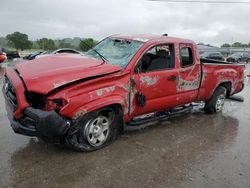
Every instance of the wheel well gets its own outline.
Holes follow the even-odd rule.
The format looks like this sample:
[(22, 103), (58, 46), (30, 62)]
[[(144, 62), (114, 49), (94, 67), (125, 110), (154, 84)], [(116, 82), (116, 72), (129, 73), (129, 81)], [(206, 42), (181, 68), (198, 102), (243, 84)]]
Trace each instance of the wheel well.
[(232, 83), (230, 82), (224, 82), (220, 84), (217, 88), (221, 86), (226, 88), (227, 92), (226, 95), (226, 97), (229, 97), (231, 93)]
[(116, 113), (118, 113), (122, 112), (122, 108), (121, 104), (112, 104), (105, 107), (109, 107), (115, 110)]
[(124, 132), (124, 125), (123, 114), (123, 110), (121, 104), (113, 104), (106, 107), (110, 107), (114, 109), (116, 114), (118, 118), (118, 122), (119, 126), (118, 130), (120, 134), (123, 134)]

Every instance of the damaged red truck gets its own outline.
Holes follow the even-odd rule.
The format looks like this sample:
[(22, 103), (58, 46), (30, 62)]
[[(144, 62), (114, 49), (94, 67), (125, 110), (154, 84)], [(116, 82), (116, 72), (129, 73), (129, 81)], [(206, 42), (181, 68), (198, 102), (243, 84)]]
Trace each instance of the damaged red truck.
[(187, 111), (193, 102), (204, 101), (205, 105), (204, 110), (209, 113), (216, 113), (222, 110), (225, 98), (241, 91), (244, 86), (244, 65), (222, 62), (211, 60), (199, 59), (197, 47), (193, 41), (166, 36), (144, 35), (129, 36), (115, 35), (102, 40), (94, 49), (89, 50), (84, 56), (68, 54), (53, 55), (17, 65), (6, 70), (5, 80), (3, 88), (9, 120), (14, 131), (20, 134), (39, 137), (48, 141), (64, 141), (79, 151), (91, 151), (99, 149), (107, 145), (121, 133), (125, 125), (131, 125), (136, 126), (148, 122), (168, 118), (173, 114)]

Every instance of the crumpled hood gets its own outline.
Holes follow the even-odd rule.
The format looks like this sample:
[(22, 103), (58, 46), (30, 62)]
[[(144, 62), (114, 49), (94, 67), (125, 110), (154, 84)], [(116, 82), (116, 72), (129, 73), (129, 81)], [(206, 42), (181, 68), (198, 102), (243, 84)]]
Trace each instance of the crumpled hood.
[(69, 83), (86, 78), (101, 75), (107, 74), (121, 70), (121, 68), (117, 66), (111, 65), (113, 64), (104, 63), (100, 60), (79, 55), (65, 54), (57, 54), (59, 55), (54, 55), (47, 57), (37, 59), (17, 65), (16, 67), (21, 76), (24, 81), (27, 88), (29, 92), (35, 92), (43, 94), (46, 94), (52, 90)]

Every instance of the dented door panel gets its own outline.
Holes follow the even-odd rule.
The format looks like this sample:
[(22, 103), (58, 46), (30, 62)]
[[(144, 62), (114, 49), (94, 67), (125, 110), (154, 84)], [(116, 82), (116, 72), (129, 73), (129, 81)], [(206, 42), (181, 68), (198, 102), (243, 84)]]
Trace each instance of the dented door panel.
[(201, 70), (200, 63), (195, 52), (193, 45), (189, 44), (180, 44), (179, 47), (180, 52), (182, 48), (190, 49), (191, 51), (192, 64), (186, 67), (183, 67), (181, 62), (183, 60), (180, 56), (179, 62), (180, 68), (179, 66), (178, 75), (177, 87), (178, 99), (178, 104), (181, 105), (190, 103), (196, 100), (197, 100), (198, 93), (201, 79)]
[[(176, 89), (176, 81), (175, 79), (171, 80), (171, 78), (176, 78), (177, 76), (177, 71), (174, 69), (170, 70), (165, 70), (145, 73), (141, 73), (137, 74), (134, 76), (135, 82), (135, 90), (137, 91), (134, 95), (135, 100), (132, 101), (132, 105), (134, 109), (134, 111), (132, 111), (131, 115), (138, 115), (151, 112), (163, 110), (167, 108), (170, 108), (176, 105), (177, 100)], [(142, 93), (142, 95), (144, 95), (146, 99), (146, 103), (144, 107), (141, 107), (136, 99), (138, 92)]]
[(203, 72), (202, 81), (201, 85), (198, 99), (206, 101), (210, 98), (216, 88), (221, 84), (225, 83), (229, 83), (230, 85), (230, 95), (232, 95), (239, 92), (243, 89), (244, 83), (244, 73), (243, 75), (244, 69), (244, 65), (234, 64), (218, 64), (207, 63), (203, 64)]

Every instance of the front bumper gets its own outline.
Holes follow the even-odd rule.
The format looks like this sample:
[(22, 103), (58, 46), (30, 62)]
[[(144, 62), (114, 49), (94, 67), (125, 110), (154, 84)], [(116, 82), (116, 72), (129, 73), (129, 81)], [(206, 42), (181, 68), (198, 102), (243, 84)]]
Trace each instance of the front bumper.
[(23, 112), (23, 116), (21, 118), (17, 119), (13, 116), (11, 111), (9, 111), (7, 106), (7, 109), (8, 117), (11, 123), (11, 125), (14, 131), (15, 132), (19, 134), (30, 136), (35, 136), (43, 138), (51, 139), (58, 138), (66, 134), (70, 126), (70, 121), (66, 120), (60, 116), (60, 115), (53, 111), (49, 112), (44, 111), (30, 107), (26, 108)]
[(31, 136), (35, 136), (45, 138), (56, 138), (65, 135), (68, 130), (70, 126), (70, 121), (67, 120), (54, 111), (49, 112), (34, 108), (29, 106), (26, 100), (25, 95), (25, 87), (22, 81), (14, 69), (10, 68), (6, 70), (6, 75), (4, 85), (2, 90), (4, 95), (5, 101), (6, 110), (12, 127), (15, 132), (24, 135)]

